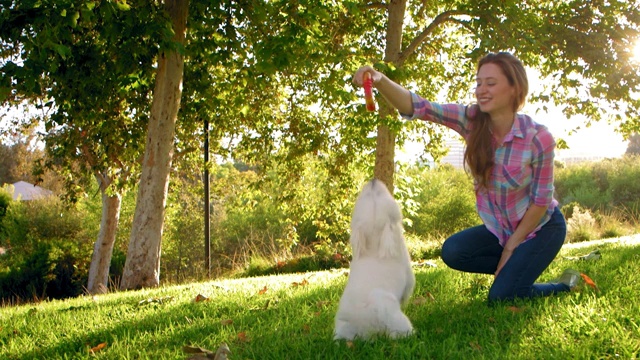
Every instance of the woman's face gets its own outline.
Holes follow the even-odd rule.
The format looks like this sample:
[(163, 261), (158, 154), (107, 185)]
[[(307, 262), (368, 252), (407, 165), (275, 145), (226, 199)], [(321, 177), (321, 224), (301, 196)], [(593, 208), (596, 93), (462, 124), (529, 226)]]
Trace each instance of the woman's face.
[(481, 111), (488, 113), (493, 117), (500, 114), (514, 113), (513, 104), (515, 93), (515, 87), (511, 85), (499, 66), (492, 63), (488, 63), (481, 66), (477, 73), (475, 95)]

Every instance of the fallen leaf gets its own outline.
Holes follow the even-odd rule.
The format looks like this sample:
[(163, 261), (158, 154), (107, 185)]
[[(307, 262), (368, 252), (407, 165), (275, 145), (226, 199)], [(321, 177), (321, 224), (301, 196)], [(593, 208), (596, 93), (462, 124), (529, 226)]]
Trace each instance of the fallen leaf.
[(303, 326), (303, 331), (306, 333), (310, 333), (311, 328), (310, 327), (310, 326), (306, 324), (304, 325)]
[(319, 311), (315, 312), (314, 311), (314, 316), (317, 317), (319, 317), (321, 314), (321, 312)]
[(346, 341), (346, 346), (349, 348), (354, 348), (354, 343), (351, 341)]
[(316, 304), (317, 307), (319, 308), (323, 308), (327, 306), (330, 302), (328, 301), (318, 301)]
[(416, 297), (412, 300), (412, 304), (417, 305), (422, 305), (426, 303), (427, 301), (427, 299), (423, 297), (419, 296), (421, 297)]
[(525, 308), (514, 306), (510, 306), (506, 308), (513, 313), (519, 313), (523, 311), (524, 309)]
[(435, 297), (434, 296), (431, 292), (428, 291), (424, 293), (425, 297), (432, 301), (435, 301)]
[(277, 261), (276, 266), (276, 268), (281, 268), (285, 266), (286, 264), (286, 262), (284, 261)]
[(237, 334), (238, 341), (239, 340), (243, 342), (248, 342), (249, 340), (247, 336), (246, 332), (241, 332)]
[(106, 348), (107, 344), (104, 342), (93, 347), (88, 351), (93, 354), (98, 352)]
[(343, 256), (339, 253), (337, 253), (333, 255), (333, 259), (336, 261), (337, 261), (341, 260)]
[(435, 296), (434, 298), (433, 294), (428, 291), (424, 293), (424, 296), (419, 296), (415, 297), (413, 301), (411, 302), (415, 305), (420, 305), (424, 304), (428, 301), (432, 301), (431, 302), (435, 301)]
[(258, 293), (261, 295), (266, 293), (268, 289), (266, 285), (265, 285), (263, 289), (261, 289)]
[(585, 283), (591, 287), (596, 290), (599, 290), (597, 286), (593, 280), (590, 277), (583, 273), (580, 273), (581, 276), (585, 282)]
[(208, 301), (211, 300), (207, 297), (201, 294), (198, 294), (194, 300), (194, 302), (201, 302)]
[(473, 341), (468, 344), (474, 349), (480, 351), (482, 350), (482, 348), (477, 342)]
[(232, 324), (233, 322), (233, 320), (231, 319), (224, 319), (226, 320), (222, 320), (221, 323), (223, 326), (227, 326)]
[(292, 286), (296, 287), (300, 286), (304, 286), (308, 284), (308, 280), (306, 278), (304, 279), (300, 282), (294, 282), (293, 281)]

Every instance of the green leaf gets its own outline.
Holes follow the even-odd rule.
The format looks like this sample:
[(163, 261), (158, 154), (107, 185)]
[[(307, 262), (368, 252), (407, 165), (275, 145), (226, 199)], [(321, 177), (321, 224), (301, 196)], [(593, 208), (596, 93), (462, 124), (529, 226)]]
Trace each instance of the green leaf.
[(64, 45), (60, 44), (54, 44), (53, 47), (56, 52), (64, 59), (71, 55), (71, 49), (68, 47)]
[(126, 11), (130, 10), (131, 6), (127, 4), (126, 0), (119, 0), (115, 2), (118, 9), (122, 11)]
[(80, 16), (79, 12), (77, 11), (72, 15), (71, 20), (72, 27), (76, 27), (77, 25), (78, 20)]

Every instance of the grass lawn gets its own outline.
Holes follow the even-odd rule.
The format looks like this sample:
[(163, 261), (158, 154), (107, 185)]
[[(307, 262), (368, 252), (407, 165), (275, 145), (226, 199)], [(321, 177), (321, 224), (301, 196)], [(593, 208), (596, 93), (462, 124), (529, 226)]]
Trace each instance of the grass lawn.
[[(417, 287), (405, 311), (417, 330), (414, 336), (399, 340), (379, 338), (369, 342), (332, 342), (333, 320), (340, 295), (347, 279), (345, 270), (216, 281), (111, 294), (11, 307), (0, 308), (0, 359), (187, 359), (195, 355), (185, 352), (185, 345), (214, 351), (225, 342), (230, 350), (229, 359), (606, 359), (636, 359), (640, 357), (640, 244), (605, 243), (581, 247), (565, 247), (539, 281), (555, 279), (567, 266), (585, 273), (597, 284), (597, 290), (583, 283), (574, 291), (556, 296), (487, 307), (486, 297), (492, 278), (487, 275), (466, 274), (449, 269), (437, 259), (437, 267), (416, 267)], [(577, 260), (565, 258), (587, 254), (598, 248), (603, 256), (596, 260)], [(205, 301), (196, 301), (199, 295), (206, 297)]]

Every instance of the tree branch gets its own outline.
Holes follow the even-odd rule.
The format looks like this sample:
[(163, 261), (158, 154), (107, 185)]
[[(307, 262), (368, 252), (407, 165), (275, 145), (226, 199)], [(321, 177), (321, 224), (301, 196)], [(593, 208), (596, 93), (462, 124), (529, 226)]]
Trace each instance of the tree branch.
[(432, 22), (428, 26), (423, 29), (421, 33), (416, 36), (406, 49), (402, 51), (397, 61), (396, 65), (401, 66), (410, 56), (414, 54), (419, 45), (423, 42), (431, 32), (440, 25), (449, 21), (459, 22), (458, 19), (453, 18), (453, 16), (460, 15), (465, 15), (466, 13), (459, 11), (452, 10), (450, 11), (446, 11), (436, 16)]

